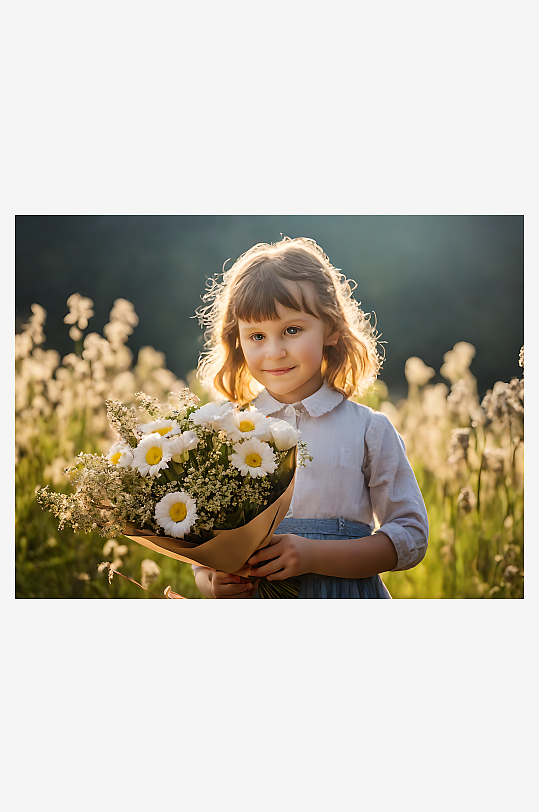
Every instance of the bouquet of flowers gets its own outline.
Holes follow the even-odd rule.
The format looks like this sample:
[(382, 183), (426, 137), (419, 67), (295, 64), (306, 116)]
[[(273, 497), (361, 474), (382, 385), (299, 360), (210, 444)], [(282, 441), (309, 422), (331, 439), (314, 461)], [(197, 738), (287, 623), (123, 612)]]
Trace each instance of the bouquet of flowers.
[[(107, 417), (118, 438), (106, 455), (80, 454), (76, 466), (64, 470), (75, 489), (73, 494), (50, 492), (48, 487), (38, 490), (37, 501), (60, 520), (59, 527), (69, 524), (74, 530), (98, 531), (102, 537), (112, 538), (122, 534), (144, 546), (176, 559), (250, 577), (250, 568), (246, 563), (251, 555), (268, 544), (276, 528), (287, 512), (293, 492), (295, 468), (312, 459), (297, 430), (284, 421), (267, 417), (252, 406), (241, 408), (228, 402), (212, 402), (200, 407), (198, 397), (185, 388), (178, 394), (171, 393), (167, 406), (141, 392), (135, 395), (140, 409), (154, 419), (140, 424), (136, 409), (112, 400), (107, 400)], [(260, 597), (296, 597), (299, 586), (297, 579), (271, 582), (259, 579)]]

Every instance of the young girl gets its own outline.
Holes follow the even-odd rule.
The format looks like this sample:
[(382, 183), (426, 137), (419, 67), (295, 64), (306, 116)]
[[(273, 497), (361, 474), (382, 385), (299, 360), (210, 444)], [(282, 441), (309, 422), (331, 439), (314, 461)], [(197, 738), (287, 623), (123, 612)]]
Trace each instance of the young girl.
[[(377, 376), (381, 361), (370, 322), (353, 298), (350, 286), (314, 240), (285, 238), (274, 244), (258, 244), (241, 256), (224, 275), (221, 284), (213, 281), (204, 300), (213, 302), (198, 312), (201, 323), (209, 328), (205, 353), (199, 365), (198, 377), (209, 389), (242, 406), (251, 402), (263, 413), (285, 420), (299, 430), (314, 460), (298, 470), (290, 510), (266, 548), (252, 555), (253, 574), (273, 581), (300, 576), (299, 598), (391, 598), (378, 573), (408, 569), (422, 562), (427, 548), (428, 522), (424, 501), (405, 453), (404, 442), (385, 415), (348, 399), (365, 391)], [(192, 565), (199, 590), (208, 598), (258, 598), (258, 589), (246, 579)]]

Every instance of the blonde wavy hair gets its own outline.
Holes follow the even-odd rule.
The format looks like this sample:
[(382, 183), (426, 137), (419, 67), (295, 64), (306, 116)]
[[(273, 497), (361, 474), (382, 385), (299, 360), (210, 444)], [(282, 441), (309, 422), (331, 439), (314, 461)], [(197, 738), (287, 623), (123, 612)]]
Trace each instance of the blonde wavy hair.
[[(348, 397), (362, 394), (375, 380), (382, 363), (377, 347), (379, 337), (370, 323), (370, 314), (365, 314), (351, 295), (357, 284), (338, 272), (320, 246), (312, 239), (283, 237), (278, 243), (258, 243), (240, 256), (230, 269), (209, 280), (203, 300), (207, 304), (197, 309), (196, 314), (202, 327), (206, 327), (204, 348), (199, 361), (197, 376), (202, 384), (215, 396), (222, 396), (241, 405), (248, 403), (264, 388), (250, 375), (240, 343), (238, 319), (248, 322), (278, 320), (276, 304), (321, 318), (329, 331), (327, 335), (339, 332), (337, 345), (324, 347), (321, 372), (330, 387)], [(311, 283), (317, 312), (313, 312), (301, 289), (303, 283)], [(284, 284), (286, 280), (297, 282), (302, 300), (298, 301)]]

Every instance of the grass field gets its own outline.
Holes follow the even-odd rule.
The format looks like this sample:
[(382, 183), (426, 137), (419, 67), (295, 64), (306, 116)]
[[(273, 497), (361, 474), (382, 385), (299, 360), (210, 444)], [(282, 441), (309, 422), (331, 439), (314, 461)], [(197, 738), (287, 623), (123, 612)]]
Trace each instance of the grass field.
[[(99, 563), (107, 559), (122, 573), (147, 586), (154, 595), (162, 596), (166, 586), (188, 598), (202, 598), (195, 586), (190, 566), (150, 551), (123, 538), (105, 540), (96, 533), (77, 535), (67, 529), (60, 531), (53, 515), (43, 512), (35, 500), (35, 489), (48, 485), (56, 491), (70, 489), (62, 471), (81, 452), (107, 452), (115, 438), (106, 421), (105, 398), (117, 398), (129, 406), (136, 390), (165, 401), (168, 393), (186, 385), (166, 369), (164, 355), (148, 347), (141, 349), (135, 363), (126, 341), (139, 320), (130, 302), (116, 300), (103, 336), (84, 332), (92, 313), (90, 300), (74, 295), (68, 302), (74, 351), (62, 359), (56, 351), (41, 349), (46, 312), (36, 304), (30, 321), (16, 337), (16, 598), (151, 598), (147, 593), (116, 575), (110, 585), (105, 572), (98, 572)], [(405, 371), (409, 386), (408, 397), (394, 404), (382, 380), (360, 401), (385, 413), (401, 434), (427, 506), (430, 525), (429, 552), (421, 564), (409, 571), (384, 574), (383, 579), (394, 598), (523, 598), (523, 378), (497, 383), (480, 404), (470, 365), (476, 349), (462, 341), (444, 355), (441, 374), (448, 383), (428, 384), (435, 372), (417, 358), (408, 359)], [(207, 398), (192, 373), (187, 382), (203, 401)], [(158, 567), (142, 563), (152, 559)]]

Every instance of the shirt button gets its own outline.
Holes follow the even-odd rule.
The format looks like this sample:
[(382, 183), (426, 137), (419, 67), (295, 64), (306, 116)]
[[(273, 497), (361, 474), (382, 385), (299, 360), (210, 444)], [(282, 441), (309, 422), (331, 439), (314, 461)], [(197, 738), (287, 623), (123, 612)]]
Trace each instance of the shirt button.
[(289, 405), (285, 410), (285, 414), (290, 415), (294, 415), (295, 413), (293, 406)]

